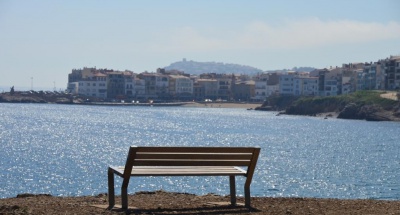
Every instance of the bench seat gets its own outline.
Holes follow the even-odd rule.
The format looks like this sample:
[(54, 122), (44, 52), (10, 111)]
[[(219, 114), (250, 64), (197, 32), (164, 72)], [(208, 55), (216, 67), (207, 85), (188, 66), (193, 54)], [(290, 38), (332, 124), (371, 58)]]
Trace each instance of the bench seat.
[[(226, 166), (172, 166), (174, 167), (168, 166), (133, 166), (130, 176), (138, 176), (136, 177), (145, 176), (234, 176), (239, 175), (246, 176), (246, 171), (240, 167)], [(113, 169), (114, 173), (122, 177), (125, 169), (124, 165), (119, 167), (109, 167)]]

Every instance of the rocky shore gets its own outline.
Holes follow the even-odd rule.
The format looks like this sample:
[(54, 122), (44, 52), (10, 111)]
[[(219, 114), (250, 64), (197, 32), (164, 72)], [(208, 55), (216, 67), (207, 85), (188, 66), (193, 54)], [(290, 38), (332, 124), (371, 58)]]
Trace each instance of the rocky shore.
[(318, 116), (323, 116), (327, 118), (331, 117), (345, 119), (354, 119), (374, 121), (400, 121), (400, 103), (395, 93), (383, 93), (375, 91), (365, 92), (359, 92), (349, 95), (330, 97), (308, 97), (282, 96), (272, 97), (262, 104), (258, 103), (230, 102), (182, 102), (178, 104), (170, 103), (161, 104), (157, 103), (140, 103), (136, 104), (128, 103), (117, 103), (105, 102), (95, 98), (86, 98), (63, 93), (38, 91), (40, 92), (24, 92), (4, 93), (0, 94), (0, 103), (46, 103), (69, 104), (115, 105), (126, 105), (157, 106), (177, 106), (192, 107), (215, 108), (244, 108), (248, 110), (275, 111), (279, 111), (279, 114)]
[(72, 104), (73, 102), (73, 98), (71, 95), (63, 93), (54, 92), (50, 92), (38, 91), (40, 92), (32, 91), (29, 91), (25, 92), (2, 93), (0, 95), (0, 103), (53, 103), (68, 104)]
[(362, 91), (347, 95), (324, 97), (304, 97), (284, 96), (272, 97), (256, 110), (271, 110), (280, 111), (280, 114), (297, 115), (318, 116), (325, 115), (325, 117), (334, 117), (344, 119), (352, 119), (374, 121), (400, 121), (400, 103), (397, 97), (392, 93), (389, 94), (392, 96), (387, 96), (387, 93), (376, 91)]
[[(372, 200), (354, 200), (332, 199), (300, 198), (288, 198), (252, 197), (252, 208), (248, 209), (243, 206), (230, 207), (228, 204), (230, 197), (211, 194), (201, 196), (185, 193), (177, 193), (161, 191), (154, 192), (139, 192), (129, 196), (129, 204), (130, 208), (126, 213), (118, 209), (106, 210), (107, 204), (107, 194), (100, 194), (96, 196), (72, 197), (55, 197), (48, 195), (42, 195), (22, 194), (15, 198), (0, 199), (0, 214), (251, 214), (280, 214), (284, 215), (295, 214), (368, 214), (400, 214), (400, 201)], [(244, 202), (243, 198), (238, 198), (239, 203)]]

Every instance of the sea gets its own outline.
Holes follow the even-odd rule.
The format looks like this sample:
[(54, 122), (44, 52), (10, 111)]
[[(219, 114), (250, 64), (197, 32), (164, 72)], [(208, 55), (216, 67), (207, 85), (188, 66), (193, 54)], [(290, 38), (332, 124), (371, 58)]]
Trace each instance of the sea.
[[(160, 107), (68, 105), (50, 104), (16, 104), (0, 103), (0, 198), (15, 197), (21, 193), (50, 194), (54, 196), (77, 196), (96, 195), (107, 192), (107, 168), (111, 165), (116, 166), (125, 164), (129, 146), (228, 146), (261, 147), (261, 152), (251, 186), (251, 195), (261, 197), (305, 197), (351, 199), (375, 199), (400, 200), (400, 122), (375, 122), (317, 117), (279, 115), (275, 112), (265, 112), (232, 108)], [(131, 179), (128, 192), (163, 190), (173, 192), (191, 193), (201, 195), (212, 193), (220, 195), (229, 195), (229, 177), (136, 177)], [(243, 195), (244, 177), (237, 177), (237, 195)], [(116, 194), (120, 193), (121, 180), (117, 177), (116, 182)]]

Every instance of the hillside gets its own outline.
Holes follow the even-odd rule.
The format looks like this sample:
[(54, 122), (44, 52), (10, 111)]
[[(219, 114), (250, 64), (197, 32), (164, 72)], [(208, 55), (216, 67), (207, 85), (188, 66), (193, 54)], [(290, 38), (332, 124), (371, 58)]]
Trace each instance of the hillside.
[(178, 70), (183, 71), (188, 74), (198, 75), (203, 73), (207, 73), (234, 74), (243, 74), (252, 75), (263, 72), (262, 70), (253, 67), (236, 64), (231, 64), (215, 62), (204, 62), (188, 61), (184, 59), (183, 60), (171, 64), (164, 69), (169, 70)]
[[(183, 71), (188, 74), (198, 75), (204, 73), (234, 74), (239, 74), (254, 75), (263, 72), (263, 70), (248, 66), (243, 65), (226, 63), (216, 62), (198, 62), (190, 60), (182, 59), (184, 60), (173, 63), (168, 66), (164, 67), (164, 69), (169, 70), (176, 70)], [(264, 71), (265, 72), (285, 72), (289, 71), (304, 72), (310, 72), (316, 69), (312, 67), (295, 67), (291, 69), (274, 70)]]

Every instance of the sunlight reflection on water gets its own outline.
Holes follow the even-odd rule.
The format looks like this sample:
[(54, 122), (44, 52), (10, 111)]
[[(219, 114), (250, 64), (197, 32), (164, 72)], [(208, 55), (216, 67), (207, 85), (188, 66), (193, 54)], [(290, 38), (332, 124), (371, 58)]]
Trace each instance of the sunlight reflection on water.
[[(2, 119), (0, 123), (0, 164), (3, 170), (0, 174), (0, 198), (13, 197), (20, 193), (47, 193), (60, 196), (92, 195), (107, 192), (107, 176), (106, 172), (108, 165), (124, 165), (129, 145), (152, 146), (257, 146), (262, 148), (261, 153), (251, 188), (251, 194), (255, 196), (298, 196), (302, 197), (400, 199), (400, 134), (400, 127), (398, 123), (384, 122), (373, 122), (315, 118), (298, 116), (275, 116), (276, 113), (250, 111), (239, 109), (164, 107), (111, 107), (34, 104), (0, 104), (0, 111)], [(148, 190), (164, 190), (199, 194), (214, 193), (225, 195), (229, 193), (228, 177), (148, 177), (133, 179), (128, 191), (133, 192)], [(239, 177), (237, 181), (237, 193), (242, 196), (244, 179)]]

